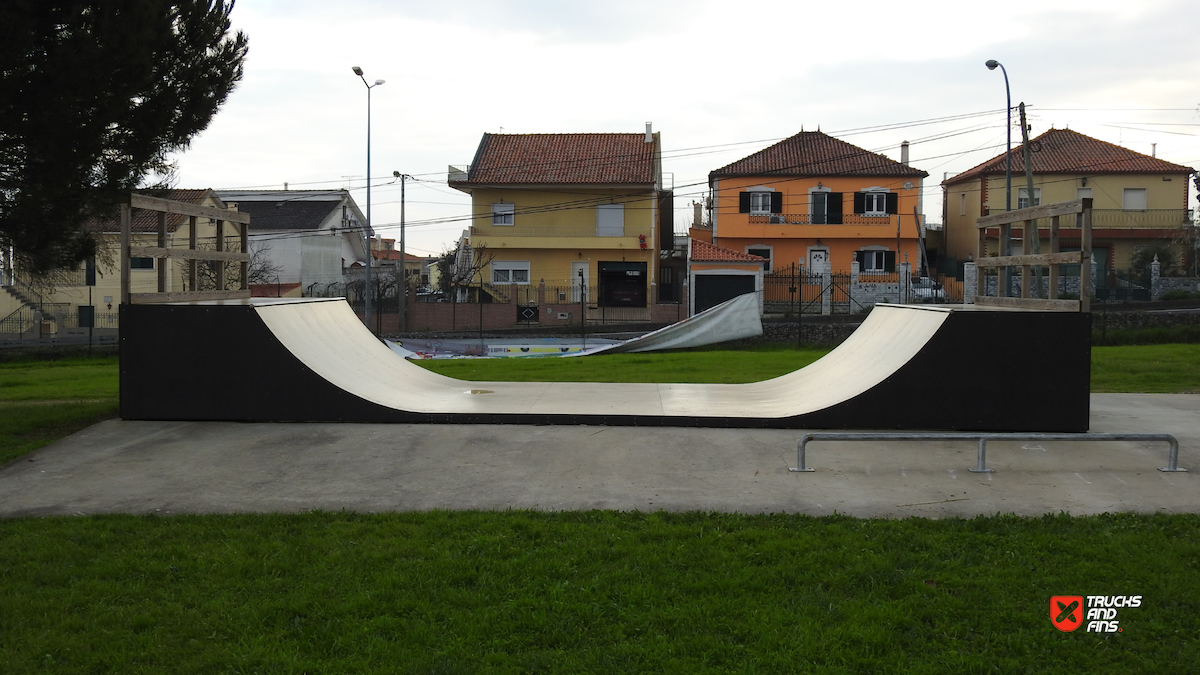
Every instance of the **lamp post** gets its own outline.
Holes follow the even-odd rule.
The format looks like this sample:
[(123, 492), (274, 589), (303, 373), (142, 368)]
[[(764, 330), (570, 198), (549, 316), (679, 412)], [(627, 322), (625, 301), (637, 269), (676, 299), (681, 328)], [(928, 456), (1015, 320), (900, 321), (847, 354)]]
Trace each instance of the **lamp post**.
[[(1012, 139), (1011, 128), (1011, 115), (1012, 111), (1010, 85), (1005, 67), (998, 61), (992, 59), (985, 62), (985, 66), (990, 70), (994, 70), (999, 66), (1004, 77), (1006, 92), (1006, 110), (1007, 120), (1006, 129), (1007, 133), (1006, 146), (1006, 212), (1011, 210), (1011, 188), (1012, 184), (1011, 155), (1011, 143)], [(1008, 296), (1008, 290), (1010, 282), (1008, 271), (1005, 267), (1005, 273), (998, 276), (998, 290), (998, 294), (1002, 297)], [(1001, 249), (1001, 255), (1007, 256), (1011, 255), (1011, 241), (1010, 237), (1004, 237), (1000, 243)], [(1032, 203), (1032, 193), (1029, 199)]]
[(367, 160), (366, 185), (367, 189), (366, 206), (366, 226), (365, 230), (367, 261), (365, 279), (365, 294), (366, 298), (364, 319), (367, 327), (374, 332), (371, 327), (371, 271), (373, 260), (373, 254), (371, 244), (371, 175), (370, 167), (371, 163), (371, 89), (386, 82), (382, 79), (378, 79), (372, 84), (368, 84), (360, 67), (353, 65), (352, 70), (362, 81), (367, 90), (368, 97), (367, 116)]

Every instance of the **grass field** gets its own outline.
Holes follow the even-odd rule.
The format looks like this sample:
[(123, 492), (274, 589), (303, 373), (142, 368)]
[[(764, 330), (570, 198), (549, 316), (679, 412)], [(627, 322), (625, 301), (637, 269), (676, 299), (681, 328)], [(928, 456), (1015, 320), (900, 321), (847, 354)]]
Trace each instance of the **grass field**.
[(79, 358), (51, 361), (19, 361), (0, 363), (0, 465), (97, 422), (118, 415), (118, 384), (117, 361), (116, 357), (93, 358)]
[[(405, 673), (816, 672), (821, 673), (1200, 672), (1200, 516), (1114, 514), (1088, 517), (862, 520), (836, 516), (507, 511), (380, 514), (328, 513), (225, 516), (92, 516), (0, 519), (0, 673)], [(766, 348), (551, 360), (425, 361), (422, 365), (455, 377), (500, 380), (745, 382), (786, 373), (822, 355), (819, 351)], [(105, 359), (0, 364), (0, 463), (117, 412), (116, 360)], [(1192, 344), (1093, 349), (1093, 385), (1099, 391), (1200, 391), (1200, 354)], [(1119, 611), (1120, 634), (1061, 633), (1050, 626), (1050, 595), (1142, 595), (1142, 607)]]
[[(846, 518), (706, 513), (524, 512), (518, 511), (238, 516), (111, 516), (0, 520), (0, 662), (5, 672), (102, 673), (724, 673), (728, 672), (919, 673), (1187, 673), (1200, 668), (1200, 598), (1196, 517), (1168, 515), (871, 521)], [(1060, 633), (1049, 623), (1049, 597), (1064, 595), (1141, 595), (1142, 607), (1118, 612), (1119, 634)]]

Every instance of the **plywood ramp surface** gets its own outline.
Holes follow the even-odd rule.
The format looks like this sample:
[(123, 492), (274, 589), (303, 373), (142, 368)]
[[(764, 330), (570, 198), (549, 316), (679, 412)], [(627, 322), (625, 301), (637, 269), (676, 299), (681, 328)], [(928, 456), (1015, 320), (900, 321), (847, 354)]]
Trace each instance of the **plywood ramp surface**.
[(506, 415), (510, 414), (754, 418), (783, 418), (822, 410), (860, 395), (886, 380), (918, 354), (951, 315), (947, 308), (878, 306), (853, 335), (825, 357), (803, 369), (767, 381), (744, 384), (646, 384), (470, 382), (443, 377), (411, 363), (392, 352), (365, 328), (346, 302), (340, 301), (255, 304), (255, 311), (275, 337), (297, 359), (329, 383), (360, 398), (391, 409), (430, 414)]

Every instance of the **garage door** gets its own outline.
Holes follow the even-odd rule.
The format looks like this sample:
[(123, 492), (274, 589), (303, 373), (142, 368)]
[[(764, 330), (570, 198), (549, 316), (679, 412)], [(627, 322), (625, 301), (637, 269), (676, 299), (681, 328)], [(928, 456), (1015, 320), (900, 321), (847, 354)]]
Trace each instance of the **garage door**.
[(699, 312), (717, 305), (743, 294), (755, 291), (755, 275), (697, 275), (695, 279), (695, 312)]

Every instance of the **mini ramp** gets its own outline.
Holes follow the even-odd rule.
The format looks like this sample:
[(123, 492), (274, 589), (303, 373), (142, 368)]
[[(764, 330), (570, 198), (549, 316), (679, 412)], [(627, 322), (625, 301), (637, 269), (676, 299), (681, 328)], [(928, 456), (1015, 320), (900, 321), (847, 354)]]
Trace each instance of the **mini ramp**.
[(341, 299), (251, 300), (121, 306), (121, 415), (129, 420), (314, 421), (557, 424), (1016, 431), (1081, 432), (1088, 430), (1090, 315), (1077, 312), (1027, 311), (967, 306), (877, 306), (853, 335), (825, 357), (803, 369), (766, 381), (746, 385), (468, 382), (437, 375), (401, 358), (374, 337)]

